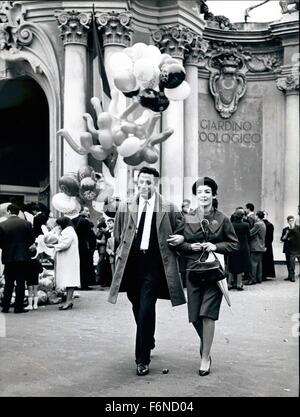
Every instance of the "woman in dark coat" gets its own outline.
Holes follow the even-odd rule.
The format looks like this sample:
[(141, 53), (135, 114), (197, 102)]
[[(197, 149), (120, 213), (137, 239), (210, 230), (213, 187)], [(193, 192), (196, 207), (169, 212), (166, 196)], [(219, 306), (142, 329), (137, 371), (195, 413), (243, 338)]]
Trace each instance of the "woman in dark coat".
[(184, 238), (184, 242), (179, 247), (179, 252), (183, 253), (187, 258), (187, 276), (186, 283), (187, 287), (189, 320), (195, 328), (200, 338), (200, 350), (201, 360), (199, 372), (200, 376), (204, 376), (210, 373), (211, 360), (210, 353), (214, 335), (215, 326), (215, 322), (218, 318), (222, 297), (222, 293), (217, 284), (213, 283), (202, 282), (197, 279), (196, 274), (189, 271), (189, 267), (194, 261), (198, 259), (203, 251), (225, 254), (238, 249), (239, 243), (230, 220), (213, 206), (213, 200), (217, 193), (217, 185), (214, 180), (208, 177), (205, 177), (195, 182), (192, 188), (193, 194), (197, 196), (198, 206), (191, 214), (186, 215), (185, 221)]
[(229, 289), (235, 286), (234, 283), (236, 276), (236, 288), (239, 290), (243, 290), (242, 279), (242, 273), (250, 273), (251, 269), (249, 244), (250, 238), (250, 228), (249, 224), (243, 221), (244, 214), (244, 210), (238, 209), (233, 215), (231, 219), (234, 229), (239, 241), (240, 247), (238, 251), (230, 253), (228, 256), (228, 270), (229, 274), (228, 285)]
[(266, 226), (266, 230), (265, 243), (266, 250), (263, 254), (262, 261), (262, 280), (265, 281), (267, 280), (267, 277), (274, 278), (276, 277), (275, 272), (274, 262), (273, 249), (272, 245), (274, 234), (274, 227), (272, 223), (267, 219), (268, 214), (265, 210), (264, 212), (265, 216), (263, 220)]

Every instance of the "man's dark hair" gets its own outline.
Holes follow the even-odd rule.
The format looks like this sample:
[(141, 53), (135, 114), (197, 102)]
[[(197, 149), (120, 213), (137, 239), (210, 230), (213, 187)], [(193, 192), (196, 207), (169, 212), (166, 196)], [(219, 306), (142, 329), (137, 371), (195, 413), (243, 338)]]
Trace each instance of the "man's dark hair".
[(252, 213), (254, 211), (255, 207), (252, 203), (247, 203), (246, 206), (246, 208), (250, 210)]
[(257, 211), (256, 214), (259, 219), (262, 220), (264, 217), (265, 216), (263, 211)]
[(188, 202), (186, 203), (191, 204), (191, 200), (189, 199), (183, 199), (183, 203)]
[(8, 211), (12, 214), (14, 215), (18, 215), (20, 210), (18, 206), (15, 204), (11, 204), (7, 207), (7, 211)]
[(292, 220), (290, 219), (295, 219), (295, 217), (291, 215), (287, 216), (287, 221)]
[(139, 172), (138, 174), (138, 178), (142, 173), (152, 175), (156, 178), (160, 178), (160, 174), (159, 173), (155, 168), (147, 167), (142, 167)]

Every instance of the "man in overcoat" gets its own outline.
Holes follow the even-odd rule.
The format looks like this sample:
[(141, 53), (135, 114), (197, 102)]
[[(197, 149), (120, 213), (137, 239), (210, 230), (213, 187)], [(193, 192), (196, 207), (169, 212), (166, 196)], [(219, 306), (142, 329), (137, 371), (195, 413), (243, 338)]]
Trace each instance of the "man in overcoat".
[(254, 225), (250, 230), (250, 250), (251, 270), (250, 279), (244, 284), (249, 285), (260, 284), (262, 281), (262, 258), (263, 254), (266, 250), (265, 244), (266, 226), (264, 222), (263, 223), (264, 213), (258, 210), (255, 217), (256, 221)]
[(143, 376), (149, 374), (150, 352), (154, 348), (155, 318), (155, 306), (158, 298), (170, 299), (172, 306), (177, 306), (185, 303), (186, 301), (179, 272), (176, 254), (172, 247), (183, 242), (183, 235), (184, 219), (179, 210), (171, 203), (165, 200), (157, 191), (159, 173), (153, 168), (144, 167), (140, 171), (138, 177), (138, 192), (131, 202), (121, 203), (115, 218), (114, 234), (116, 253), (116, 264), (108, 301), (112, 303), (116, 303), (119, 291), (126, 291), (128, 298), (132, 304), (133, 312), (137, 326), (136, 337), (135, 356), (138, 376)]
[(16, 283), (15, 294), (16, 294), (14, 308), (14, 313), (22, 313), (27, 312), (23, 307), (25, 288), (25, 280), (28, 262), (31, 260), (30, 256), (29, 247), (34, 243), (35, 239), (33, 229), (31, 223), (18, 217), (19, 209), (16, 205), (11, 204), (7, 207), (8, 219), (0, 224), (0, 247), (2, 250), (2, 261), (5, 266), (4, 272), (5, 278), (4, 296), (2, 303), (2, 313), (8, 313), (10, 307), (11, 299), (15, 283)]

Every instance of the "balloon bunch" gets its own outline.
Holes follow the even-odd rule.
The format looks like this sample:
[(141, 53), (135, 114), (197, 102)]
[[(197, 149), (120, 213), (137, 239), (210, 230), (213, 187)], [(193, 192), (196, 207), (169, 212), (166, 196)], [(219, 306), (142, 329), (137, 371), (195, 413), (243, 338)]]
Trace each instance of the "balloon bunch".
[[(155, 145), (161, 143), (170, 137), (174, 133), (173, 129), (169, 129), (159, 134), (153, 134), (157, 122), (160, 118), (160, 114), (156, 114), (149, 110), (144, 110), (143, 114), (133, 122), (128, 120), (129, 116), (137, 109), (141, 107), (139, 101), (133, 97), (133, 102), (128, 106), (124, 112), (118, 115), (117, 107), (119, 99), (119, 93), (115, 88), (111, 92), (112, 98), (107, 112), (101, 112), (101, 105), (100, 100), (96, 97), (91, 98), (91, 103), (96, 113), (98, 130), (95, 127), (92, 116), (88, 113), (83, 114), (88, 130), (80, 135), (80, 146), (75, 142), (69, 132), (65, 129), (58, 130), (57, 135), (63, 136), (72, 148), (73, 150), (82, 155), (90, 154), (97, 160), (106, 162), (109, 157), (111, 161), (111, 164), (115, 163), (119, 153), (124, 158), (124, 162), (129, 165), (135, 166), (144, 161), (150, 163), (156, 163), (159, 157), (159, 152)], [(95, 145), (94, 142), (101, 143)]]
[(93, 168), (88, 166), (79, 169), (77, 173), (69, 173), (62, 176), (59, 180), (59, 187), (61, 192), (58, 193), (53, 196), (52, 201), (53, 207), (57, 210), (69, 216), (74, 216), (80, 212), (81, 205), (88, 205), (94, 201), (103, 202), (112, 197), (113, 193), (113, 187), (106, 182), (102, 174), (95, 172)]
[(169, 107), (169, 100), (179, 101), (186, 99), (190, 93), (190, 86), (185, 80), (186, 74), (183, 65), (177, 60), (166, 54), (161, 54), (160, 50), (153, 45), (147, 45), (143, 43), (137, 43), (131, 47), (126, 48), (123, 52), (118, 52), (112, 55), (109, 62), (116, 88), (122, 92), (127, 97), (132, 97), (137, 96), (139, 101), (142, 106), (156, 112), (163, 112)]

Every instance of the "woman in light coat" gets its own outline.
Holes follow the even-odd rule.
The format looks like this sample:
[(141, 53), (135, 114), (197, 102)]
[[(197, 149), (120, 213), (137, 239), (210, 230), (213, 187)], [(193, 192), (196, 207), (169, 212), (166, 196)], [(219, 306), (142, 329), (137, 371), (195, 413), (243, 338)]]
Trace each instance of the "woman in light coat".
[(73, 308), (73, 296), (74, 288), (80, 286), (80, 266), (77, 234), (74, 229), (71, 219), (66, 217), (62, 217), (56, 220), (57, 225), (61, 227), (61, 233), (58, 239), (58, 244), (49, 244), (46, 246), (55, 248), (55, 270), (56, 288), (66, 288), (67, 294), (66, 302), (58, 308), (61, 310), (65, 310)]

